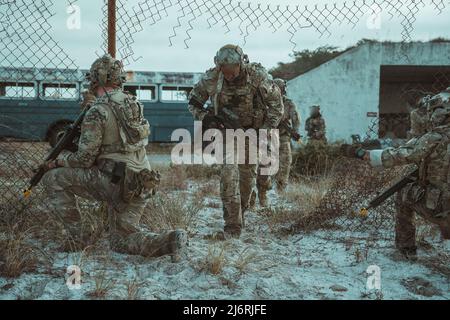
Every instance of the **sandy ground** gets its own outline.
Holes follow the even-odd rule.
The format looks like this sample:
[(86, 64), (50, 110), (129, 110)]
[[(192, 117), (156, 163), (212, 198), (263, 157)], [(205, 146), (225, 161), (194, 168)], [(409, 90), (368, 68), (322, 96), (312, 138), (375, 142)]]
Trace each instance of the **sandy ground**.
[[(246, 227), (240, 239), (233, 239), (222, 242), (205, 239), (205, 235), (223, 228), (221, 201), (216, 191), (203, 199), (204, 208), (200, 212), (190, 237), (189, 244), (180, 261), (173, 263), (169, 257), (147, 258), (114, 253), (108, 249), (108, 243), (105, 239), (91, 251), (68, 253), (55, 252), (52, 265), (38, 268), (34, 273), (26, 273), (17, 278), (0, 278), (0, 299), (213, 299), (450, 299), (450, 275), (429, 265), (430, 257), (438, 257), (442, 253), (438, 239), (427, 239), (433, 246), (419, 248), (419, 260), (414, 262), (402, 260), (395, 254), (392, 237), (377, 238), (369, 243), (365, 233), (351, 234), (340, 231), (317, 231), (312, 233), (281, 236), (270, 231), (268, 225), (256, 209), (246, 213)], [(65, 283), (68, 278), (67, 267), (77, 265), (81, 271), (81, 283), (79, 288), (71, 288)], [(370, 276), (366, 271), (374, 266), (380, 270), (380, 289), (367, 287)], [(179, 192), (188, 202), (202, 186), (200, 182), (190, 181), (186, 190)], [(168, 154), (149, 155), (152, 165), (162, 166), (171, 162)], [(272, 190), (269, 194), (271, 205), (283, 203)]]
[[(106, 249), (82, 253), (57, 253), (52, 266), (12, 279), (0, 278), (0, 299), (90, 299), (97, 298), (92, 292), (105, 289), (100, 298), (113, 299), (343, 299), (450, 299), (450, 278), (422, 264), (430, 254), (429, 249), (419, 251), (419, 261), (411, 262), (398, 260), (394, 253), (392, 240), (378, 240), (368, 246), (364, 239), (353, 238), (350, 244), (341, 240), (349, 236), (336, 231), (320, 231), (310, 234), (302, 234), (280, 237), (271, 233), (255, 210), (246, 214), (247, 226), (241, 238), (220, 242), (204, 239), (205, 235), (223, 227), (220, 199), (216, 196), (204, 198), (205, 207), (199, 214), (194, 234), (190, 238), (189, 245), (180, 262), (174, 264), (168, 257), (148, 258), (118, 254)], [(69, 265), (78, 265), (81, 269), (81, 289), (69, 289), (65, 282), (67, 278), (66, 270)], [(381, 290), (367, 288), (368, 275), (366, 271), (370, 265), (379, 266), (381, 273)], [(217, 274), (212, 274), (205, 261), (223, 253), (221, 269)], [(199, 185), (190, 184), (187, 192), (193, 194)], [(277, 201), (273, 191), (270, 195), (273, 203)], [(365, 252), (362, 259), (357, 252)]]

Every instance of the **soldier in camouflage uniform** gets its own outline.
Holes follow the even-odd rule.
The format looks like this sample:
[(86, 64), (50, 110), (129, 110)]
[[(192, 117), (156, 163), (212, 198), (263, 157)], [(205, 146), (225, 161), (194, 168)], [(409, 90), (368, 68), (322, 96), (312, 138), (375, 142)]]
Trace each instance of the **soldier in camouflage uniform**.
[(427, 220), (438, 225), (447, 248), (449, 250), (450, 238), (450, 87), (445, 91), (433, 97), (427, 102), (429, 120), (429, 131), (418, 137), (411, 139), (404, 145), (400, 147), (381, 150), (366, 151), (363, 158), (375, 166), (389, 167), (408, 164), (416, 164), (420, 170), (418, 180), (410, 184), (397, 193), (396, 206), (397, 210), (396, 219), (396, 247), (408, 257), (414, 257), (416, 253), (415, 224), (414, 213), (418, 214)]
[(77, 208), (76, 196), (107, 203), (111, 249), (122, 253), (137, 254), (145, 256), (178, 255), (187, 241), (186, 233), (181, 230), (169, 231), (162, 234), (153, 234), (139, 225), (140, 218), (151, 194), (159, 179), (159, 175), (151, 170), (146, 154), (146, 147), (150, 130), (148, 121), (143, 117), (143, 106), (135, 97), (122, 91), (121, 84), (126, 80), (121, 62), (105, 55), (94, 62), (87, 77), (91, 85), (90, 91), (97, 97), (83, 119), (77, 151), (72, 153), (67, 152), (60, 155), (57, 160), (46, 164), (49, 171), (43, 176), (43, 184), (50, 197), (50, 204), (63, 222), (67, 239), (65, 249), (82, 249), (90, 240), (89, 227), (82, 226), (80, 214)]
[[(225, 107), (236, 114), (243, 129), (266, 129), (277, 128), (283, 112), (283, 106), (280, 92), (264, 68), (259, 63), (249, 63), (248, 58), (242, 51), (240, 47), (233, 45), (226, 45), (217, 52), (214, 61), (216, 66), (205, 73), (190, 93), (189, 104), (188, 108), (193, 115), (195, 120), (203, 120), (207, 115), (204, 106), (210, 97), (216, 114), (220, 109)], [(225, 236), (239, 237), (243, 226), (243, 214), (249, 206), (250, 196), (255, 189), (256, 171), (256, 164), (233, 164), (225, 163), (222, 169), (220, 182), (225, 224), (224, 228)], [(245, 151), (248, 152), (248, 144)]]
[[(287, 186), (292, 162), (291, 140), (291, 136), (287, 131), (287, 130), (280, 125), (279, 130), (280, 139), (279, 154), (279, 170), (274, 178), (278, 192), (283, 192)], [(284, 113), (281, 121), (286, 121), (295, 131), (299, 131), (300, 119), (296, 107), (292, 100), (287, 97), (286, 92), (286, 81), (282, 79), (274, 79), (275, 84), (279, 87), (283, 97)], [(269, 176), (260, 175), (258, 171), (257, 184), (258, 195), (260, 206), (267, 206), (267, 192), (271, 187), (271, 180)]]
[(429, 122), (427, 110), (427, 102), (430, 98), (430, 95), (420, 99), (415, 108), (410, 112), (410, 122), (411, 128), (407, 135), (409, 139), (425, 134), (428, 130), (428, 124)]
[(326, 133), (325, 135), (326, 129), (325, 122), (320, 112), (320, 106), (316, 105), (311, 107), (311, 112), (310, 117), (306, 120), (305, 129), (308, 135), (308, 143), (311, 142), (318, 141), (326, 143), (327, 142), (326, 137)]

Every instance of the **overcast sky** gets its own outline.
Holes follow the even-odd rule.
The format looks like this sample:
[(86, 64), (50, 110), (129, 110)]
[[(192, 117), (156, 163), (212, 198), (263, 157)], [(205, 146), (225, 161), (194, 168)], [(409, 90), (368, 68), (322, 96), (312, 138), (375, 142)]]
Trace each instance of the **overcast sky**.
[[(177, 31), (177, 36), (172, 39), (173, 45), (169, 47), (169, 37), (173, 32), (172, 28), (177, 24), (178, 7), (174, 6), (168, 12), (170, 16), (151, 26), (148, 20), (143, 23), (144, 30), (136, 34), (133, 48), (136, 57), (143, 57), (129, 65), (126, 69), (160, 71), (204, 71), (212, 66), (214, 53), (224, 44), (233, 43), (241, 45), (252, 61), (259, 61), (268, 68), (275, 66), (278, 61), (289, 62), (293, 46), (289, 41), (290, 36), (285, 27), (274, 33), (269, 29), (260, 27), (257, 31), (250, 34), (245, 45), (236, 25), (232, 25), (232, 30), (227, 35), (220, 23), (209, 30), (205, 17), (193, 21), (194, 30), (190, 33), (192, 38), (189, 42), (189, 49), (185, 49), (184, 39), (186, 38), (187, 19), (182, 20), (183, 24)], [(75, 3), (80, 7), (81, 20), (81, 28), (69, 30), (67, 26), (68, 13), (65, 1), (56, 1), (53, 10), (56, 14), (50, 21), (53, 27), (52, 33), (66, 52), (70, 53), (79, 67), (86, 69), (101, 51), (100, 23), (102, 18), (102, 0), (79, 0)], [(353, 30), (346, 22), (340, 26), (336, 24), (331, 27), (331, 36), (322, 37), (311, 28), (301, 29), (293, 39), (297, 44), (296, 51), (307, 48), (313, 49), (326, 44), (343, 48), (352, 45), (362, 38), (371, 38), (383, 40), (401, 40), (401, 21), (398, 17), (391, 20), (386, 12), (382, 12), (380, 28), (367, 28), (367, 20), (371, 20), (369, 11)], [(438, 37), (450, 37), (450, 5), (440, 15), (430, 4), (431, 0), (423, 0), (427, 5), (420, 8), (412, 35), (413, 40), (425, 41)], [(339, 0), (335, 1), (312, 0), (302, 1), (276, 0), (261, 0), (249, 2), (274, 5), (311, 6), (344, 2)], [(129, 0), (128, 5), (131, 12), (131, 7), (139, 1)], [(368, 24), (374, 26), (373, 22)]]

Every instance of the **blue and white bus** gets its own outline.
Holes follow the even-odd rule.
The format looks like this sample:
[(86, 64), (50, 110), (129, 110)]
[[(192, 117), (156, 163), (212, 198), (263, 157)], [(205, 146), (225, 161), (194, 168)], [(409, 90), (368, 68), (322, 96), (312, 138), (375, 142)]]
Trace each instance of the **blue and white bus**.
[[(0, 70), (0, 137), (11, 137), (30, 140), (49, 141), (52, 145), (56, 141), (66, 125), (75, 119), (80, 111), (81, 93), (88, 88), (88, 83), (83, 79), (87, 70), (68, 70), (24, 68), (2, 68)], [(193, 133), (193, 119), (187, 108), (188, 95), (196, 82), (200, 79), (201, 73), (155, 72), (131, 72), (127, 73), (127, 82), (123, 84), (123, 89), (137, 96), (144, 106), (144, 113), (151, 125), (150, 142), (169, 142), (173, 130), (184, 127)]]

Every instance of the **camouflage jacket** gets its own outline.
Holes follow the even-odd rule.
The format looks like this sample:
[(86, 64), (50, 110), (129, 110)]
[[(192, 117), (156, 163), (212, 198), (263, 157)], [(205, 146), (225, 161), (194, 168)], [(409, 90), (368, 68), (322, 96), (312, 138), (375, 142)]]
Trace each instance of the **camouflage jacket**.
[(420, 108), (414, 109), (410, 114), (410, 118), (411, 128), (409, 132), (408, 131), (408, 136), (411, 140), (411, 138), (420, 136), (426, 133), (428, 129), (428, 125), (429, 121), (426, 108), (422, 107)]
[(315, 139), (319, 140), (325, 138), (325, 122), (321, 115), (318, 117), (309, 117), (306, 121), (305, 126), (305, 130), (307, 131), (309, 139)]
[(373, 166), (393, 167), (394, 166), (410, 164), (416, 164), (419, 169), (419, 179), (427, 188), (426, 192), (428, 197), (433, 197), (433, 199), (427, 199), (428, 203), (431, 207), (432, 201), (443, 201), (450, 202), (450, 198), (449, 194), (450, 190), (450, 127), (448, 126), (437, 127), (421, 136), (411, 139), (404, 145), (397, 148), (389, 148), (382, 150), (376, 150), (370, 151), (370, 161)]
[[(81, 125), (81, 133), (78, 145), (78, 150), (73, 153), (63, 153), (60, 157), (65, 167), (84, 168), (88, 168), (94, 165), (101, 159), (108, 159), (119, 162), (120, 161), (125, 162), (133, 169), (139, 170), (141, 169), (150, 168), (146, 155), (145, 147), (148, 143), (149, 127), (147, 122), (143, 116), (143, 109), (134, 97), (119, 90), (115, 90), (97, 99), (87, 112)], [(123, 116), (123, 120), (128, 124), (134, 125), (140, 129), (141, 137), (131, 142), (126, 139), (116, 116)], [(122, 109), (113, 109), (110, 100), (114, 101), (120, 106), (126, 106)], [(128, 115), (119, 115), (124, 110), (128, 110)]]
[[(298, 132), (300, 125), (300, 117), (298, 113), (295, 105), (292, 100), (288, 98), (285, 96), (283, 96), (284, 113), (282, 118), (283, 122), (284, 120), (288, 120), (293, 129), (297, 131)], [(280, 130), (280, 134), (284, 134), (285, 133), (281, 128)]]
[[(275, 85), (266, 71), (260, 64), (253, 63), (243, 65), (243, 69), (238, 79), (230, 83), (225, 80), (222, 73), (216, 68), (209, 69), (201, 78), (199, 82), (195, 85), (189, 96), (189, 104), (188, 108), (196, 120), (202, 120), (205, 113), (204, 105), (210, 98), (216, 114), (221, 107), (226, 107), (232, 111), (238, 116), (243, 127), (249, 127), (258, 128), (262, 127), (269, 128), (277, 128), (283, 114), (284, 108), (281, 93), (278, 87)], [(261, 103), (257, 102), (261, 99)]]

